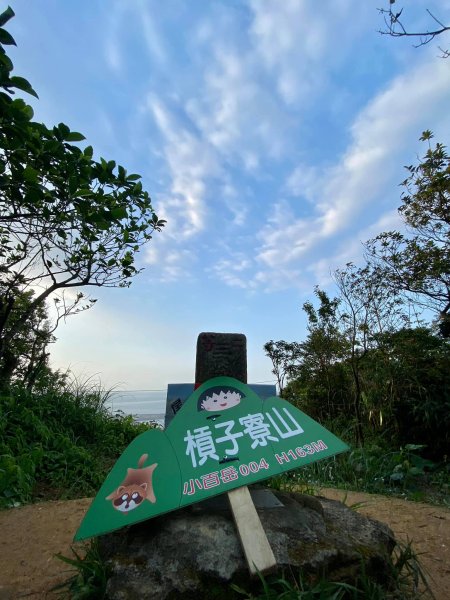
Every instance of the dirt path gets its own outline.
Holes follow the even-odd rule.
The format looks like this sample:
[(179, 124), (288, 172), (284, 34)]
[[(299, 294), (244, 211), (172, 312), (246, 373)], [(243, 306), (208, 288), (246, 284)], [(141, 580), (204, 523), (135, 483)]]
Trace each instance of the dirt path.
[(328, 498), (342, 501), (348, 506), (363, 503), (357, 510), (361, 513), (385, 523), (392, 529), (397, 540), (405, 542), (412, 541), (412, 546), (419, 558), (421, 564), (428, 577), (429, 584), (437, 600), (448, 600), (450, 596), (450, 509), (378, 495), (323, 488), (319, 493)]
[[(0, 549), (1, 553), (0, 572), (0, 600), (11, 600), (21, 598), (34, 600), (54, 597), (50, 589), (68, 577), (68, 566), (53, 556), (58, 553), (71, 557), (70, 548), (73, 536), (90, 502), (90, 498), (81, 500), (49, 502), (17, 508), (0, 512)], [(420, 555), (421, 561), (430, 576), (430, 583), (437, 600), (449, 599), (450, 580), (450, 511), (447, 509), (380, 496), (349, 492), (344, 502), (348, 505), (361, 502), (365, 503), (358, 511), (386, 523), (391, 527), (399, 540), (412, 540), (415, 551)], [(343, 500), (346, 492), (330, 489), (322, 489), (321, 494), (332, 499)]]

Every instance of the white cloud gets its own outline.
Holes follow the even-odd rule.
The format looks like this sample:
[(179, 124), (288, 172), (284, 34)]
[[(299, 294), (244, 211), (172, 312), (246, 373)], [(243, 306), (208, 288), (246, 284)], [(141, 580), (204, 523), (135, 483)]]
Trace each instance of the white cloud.
[(275, 78), (277, 92), (288, 106), (296, 105), (300, 101), (312, 101), (324, 84), (331, 66), (335, 65), (348, 51), (357, 32), (355, 22), (361, 30), (364, 26), (364, 9), (356, 4), (347, 0), (317, 3), (300, 0), (285, 0), (281, 2), (274, 0), (250, 0), (249, 4), (253, 14), (253, 19), (250, 29), (250, 34), (254, 42), (255, 49), (269, 73)]
[(106, 62), (112, 71), (119, 73), (123, 66), (123, 60), (122, 53), (119, 46), (120, 35), (119, 37), (120, 24), (123, 19), (125, 8), (123, 1), (117, 1), (111, 8), (106, 25), (106, 31), (104, 45), (104, 54)]
[(151, 7), (150, 8), (147, 0), (138, 0), (138, 1), (129, 5), (134, 11), (136, 19), (140, 22), (145, 41), (148, 51), (150, 59), (160, 63), (163, 67), (167, 62), (167, 54), (157, 26), (155, 26), (155, 21), (152, 15), (156, 13), (155, 6)]
[(210, 58), (204, 70), (202, 88), (204, 93), (188, 100), (186, 104), (186, 111), (203, 136), (224, 160), (252, 172), (257, 170), (263, 157), (278, 158), (285, 153), (286, 136), (288, 124), (288, 119), (279, 106), (269, 86), (260, 81), (260, 68), (250, 47), (243, 50), (232, 47), (221, 40), (216, 40), (209, 49)]
[(251, 279), (251, 271), (252, 263), (243, 253), (229, 253), (231, 254), (230, 258), (220, 260), (211, 268), (207, 269), (207, 272), (211, 272), (219, 279), (226, 284), (232, 287), (238, 287), (244, 289), (253, 287)]
[(130, 28), (124, 27), (125, 22), (133, 22), (133, 33), (141, 34), (143, 41), (148, 52), (148, 57), (151, 62), (163, 67), (167, 64), (167, 54), (153, 15), (156, 7), (151, 7), (148, 2), (141, 0), (136, 0), (132, 3), (122, 0), (117, 0), (111, 4), (106, 25), (106, 34), (104, 44), (104, 51), (105, 59), (111, 70), (119, 74), (123, 71), (125, 62), (126, 44), (124, 33), (129, 33)]
[(322, 185), (324, 173), (318, 167), (305, 164), (299, 164), (294, 170), (288, 178), (286, 184), (286, 188), (287, 192), (294, 196), (302, 197), (312, 203), (316, 201)]
[(267, 267), (277, 270), (295, 262), (312, 246), (315, 237), (314, 228), (314, 223), (307, 220), (297, 219), (291, 204), (286, 200), (282, 200), (274, 204), (273, 214), (269, 218), (267, 223), (258, 234), (258, 238), (264, 241), (257, 255), (257, 260), (262, 263)]
[(321, 247), (331, 249), (324, 242), (354, 228), (366, 209), (382, 198), (389, 184), (394, 190), (398, 183), (399, 165), (406, 155), (411, 160), (410, 146), (418, 147), (416, 141), (420, 132), (427, 127), (431, 114), (435, 123), (445, 121), (450, 97), (450, 74), (444, 61), (433, 59), (414, 68), (408, 73), (397, 78), (364, 109), (355, 120), (351, 129), (352, 141), (347, 151), (336, 165), (324, 172), (319, 190), (311, 179), (311, 170), (307, 168), (302, 175), (297, 169), (288, 177), (287, 188), (299, 195), (318, 199), (315, 214), (309, 218), (296, 218), (292, 203), (282, 202), (277, 205), (277, 216), (270, 219), (259, 235), (265, 240), (258, 251), (258, 259), (272, 269), (297, 264), (300, 259), (304, 259), (313, 248), (319, 251)]
[(192, 280), (194, 277), (194, 270), (196, 266), (197, 256), (193, 251), (186, 248), (171, 248), (169, 244), (158, 244), (153, 243), (146, 247), (144, 262), (154, 268), (152, 271), (152, 277), (156, 278), (161, 282), (172, 282), (188, 278)]
[(418, 66), (408, 73), (396, 78), (386, 90), (378, 95), (360, 114), (352, 126), (352, 144), (339, 165), (332, 170), (329, 184), (325, 187), (324, 194), (325, 198), (319, 207), (323, 213), (321, 218), (322, 232), (325, 236), (333, 234), (343, 228), (357, 216), (366, 205), (376, 198), (398, 170), (398, 165), (402, 155), (409, 155), (408, 146), (417, 140), (419, 133), (428, 126), (431, 113), (434, 121), (446, 113), (450, 97), (450, 73), (444, 62), (433, 59)]
[(149, 96), (147, 105), (153, 117), (163, 139), (163, 152), (171, 180), (170, 187), (170, 194), (166, 195), (159, 209), (160, 214), (170, 219), (171, 226), (168, 230), (172, 238), (191, 238), (203, 230), (205, 226), (206, 210), (205, 201), (206, 181), (220, 174), (220, 168), (214, 152), (207, 143), (181, 125), (162, 102), (154, 96)]
[(232, 215), (232, 220), (231, 224), (234, 226), (241, 227), (245, 224), (249, 213), (249, 207), (245, 203), (245, 198), (242, 200), (242, 195), (246, 195), (244, 191), (238, 192), (236, 188), (229, 183), (225, 183), (222, 188), (223, 199), (228, 209)]
[(338, 242), (336, 249), (333, 253), (319, 259), (307, 267), (307, 271), (313, 275), (315, 283), (322, 287), (326, 287), (332, 283), (332, 272), (350, 262), (357, 264), (364, 262), (364, 243), (370, 239), (374, 238), (381, 232), (393, 230), (401, 230), (403, 227), (403, 222), (397, 209), (388, 211), (382, 215), (372, 224), (356, 232), (350, 236)]

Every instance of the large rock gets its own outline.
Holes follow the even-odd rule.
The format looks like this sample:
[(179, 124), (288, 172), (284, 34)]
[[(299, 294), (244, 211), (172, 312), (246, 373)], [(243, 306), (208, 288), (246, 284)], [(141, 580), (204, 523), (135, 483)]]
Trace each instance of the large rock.
[[(108, 584), (108, 597), (115, 600), (163, 600), (167, 598), (231, 598), (229, 583), (234, 582), (248, 588), (248, 570), (230, 510), (216, 510), (194, 506), (156, 518), (102, 537), (100, 541), (100, 552), (113, 571)], [(280, 569), (288, 569), (296, 575), (300, 569), (310, 573), (326, 574), (334, 581), (351, 581), (359, 571), (363, 558), (367, 572), (377, 573), (381, 579), (385, 573), (386, 559), (391, 553), (395, 543), (391, 530), (385, 525), (354, 512), (341, 503), (323, 498), (290, 493), (274, 492), (284, 506), (276, 508), (259, 508), (258, 512)]]

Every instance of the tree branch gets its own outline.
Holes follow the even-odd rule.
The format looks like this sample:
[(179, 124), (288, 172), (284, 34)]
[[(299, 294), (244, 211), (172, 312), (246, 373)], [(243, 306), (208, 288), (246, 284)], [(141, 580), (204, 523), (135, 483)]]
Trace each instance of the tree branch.
[[(429, 15), (440, 27), (436, 29), (423, 31), (408, 31), (404, 24), (400, 19), (403, 11), (403, 8), (394, 13), (391, 6), (389, 9), (379, 8), (378, 10), (383, 17), (384, 22), (386, 26), (386, 30), (379, 30), (380, 35), (389, 35), (392, 37), (411, 37), (420, 38), (420, 43), (414, 45), (415, 48), (426, 45), (431, 42), (434, 38), (446, 32), (450, 31), (450, 26), (446, 25), (439, 19), (428, 9), (425, 10)], [(442, 58), (448, 58), (450, 55), (450, 50), (444, 50), (439, 47), (439, 49), (442, 53)]]

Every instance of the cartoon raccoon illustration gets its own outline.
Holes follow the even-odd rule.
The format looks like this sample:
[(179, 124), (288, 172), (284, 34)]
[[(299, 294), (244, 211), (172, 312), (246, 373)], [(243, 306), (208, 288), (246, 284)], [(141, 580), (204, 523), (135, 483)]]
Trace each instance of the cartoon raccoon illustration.
[(155, 469), (158, 465), (156, 463), (144, 468), (143, 466), (148, 457), (148, 454), (143, 454), (138, 461), (138, 468), (128, 468), (126, 478), (117, 489), (106, 497), (106, 500), (111, 500), (115, 509), (121, 512), (128, 512), (138, 507), (145, 499), (155, 504), (156, 500), (154, 493), (152, 482), (152, 476)]

